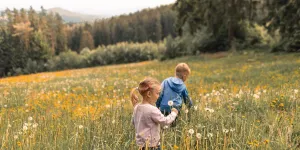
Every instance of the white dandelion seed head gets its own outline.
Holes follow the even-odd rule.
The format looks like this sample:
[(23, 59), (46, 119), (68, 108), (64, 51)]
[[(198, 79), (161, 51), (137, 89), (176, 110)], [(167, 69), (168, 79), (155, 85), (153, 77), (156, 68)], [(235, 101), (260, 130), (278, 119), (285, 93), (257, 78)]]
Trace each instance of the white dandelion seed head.
[(173, 106), (173, 101), (171, 99), (169, 102), (168, 100), (168, 105), (171, 106)]
[(28, 120), (31, 121), (33, 120), (33, 117), (28, 117)]
[(260, 96), (258, 94), (254, 94), (253, 96), (255, 99), (259, 99)]
[(213, 137), (213, 134), (212, 133), (208, 133), (207, 135), (209, 138)]
[(198, 108), (198, 106), (194, 106), (194, 110), (197, 110)]
[(229, 132), (229, 130), (227, 129), (223, 129), (223, 133), (225, 133), (225, 134)]
[(23, 131), (27, 131), (28, 129), (28, 128), (25, 124), (23, 127)]
[(38, 124), (36, 123), (35, 122), (32, 126), (33, 128), (37, 128)]
[(189, 111), (187, 108), (185, 111), (186, 115)]
[(188, 133), (189, 131), (189, 134), (193, 135), (191, 134), (194, 134), (194, 130), (193, 129), (189, 129)]
[(199, 140), (202, 136), (200, 133), (197, 133), (196, 136)]

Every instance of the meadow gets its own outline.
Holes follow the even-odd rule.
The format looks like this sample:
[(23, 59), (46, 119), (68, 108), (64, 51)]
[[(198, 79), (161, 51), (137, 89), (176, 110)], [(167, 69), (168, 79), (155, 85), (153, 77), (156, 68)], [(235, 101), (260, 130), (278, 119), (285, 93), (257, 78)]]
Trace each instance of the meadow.
[(184, 107), (181, 113), (178, 125), (174, 128), (162, 127), (161, 138), (162, 149), (167, 150), (177, 149), (182, 150), (223, 149), (255, 149), (271, 150), (300, 149), (300, 143), (300, 59), (299, 54), (274, 54), (249, 51), (238, 54), (222, 53), (178, 58), (162, 62), (156, 61), (149, 61), (137, 63), (53, 72), (4, 78), (0, 79), (0, 149), (74, 149), (125, 150), (136, 150), (134, 127), (131, 122), (132, 108), (129, 96), (130, 90), (138, 85), (139, 81), (148, 76), (154, 77), (160, 80), (174, 75), (174, 69), (177, 63), (182, 62), (188, 63), (192, 71), (186, 83), (190, 95), (194, 103), (193, 109), (188, 110)]

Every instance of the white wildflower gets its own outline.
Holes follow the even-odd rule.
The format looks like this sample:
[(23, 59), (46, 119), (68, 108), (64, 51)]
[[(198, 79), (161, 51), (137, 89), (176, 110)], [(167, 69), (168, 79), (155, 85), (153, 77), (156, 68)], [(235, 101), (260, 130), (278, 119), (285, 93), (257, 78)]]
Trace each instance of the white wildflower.
[(14, 135), (14, 139), (18, 139), (18, 135)]
[(197, 110), (198, 108), (198, 106), (194, 106), (194, 110)]
[(115, 120), (112, 120), (112, 124), (115, 124)]
[(212, 113), (214, 112), (214, 109), (206, 108), (205, 107), (205, 111)]
[(297, 94), (298, 93), (298, 89), (294, 89), (294, 93)]
[(25, 107), (28, 107), (30, 105), (26, 104), (25, 103)]
[(164, 129), (168, 129), (170, 127), (166, 125), (162, 128)]
[(33, 120), (33, 117), (28, 117), (28, 120), (31, 121)]
[(168, 100), (168, 105), (171, 106), (173, 106), (173, 101), (171, 99), (169, 102)]
[(225, 134), (229, 132), (229, 130), (227, 129), (223, 129), (223, 133), (225, 133)]
[(257, 98), (258, 100), (259, 96), (258, 94), (254, 94), (253, 96), (256, 100)]
[(188, 133), (189, 131), (189, 134), (193, 135), (191, 134), (194, 134), (194, 130), (193, 129), (189, 129)]
[(196, 136), (199, 140), (202, 136), (200, 133), (197, 133)]
[(32, 127), (35, 128), (37, 128), (38, 124), (36, 123), (34, 123)]
[(4, 108), (7, 108), (7, 105), (4, 105)]
[(29, 130), (28, 129), (28, 128), (25, 124), (23, 127), (23, 131)]
[(235, 130), (235, 128), (231, 128), (230, 131), (230, 132), (234, 132)]
[(186, 115), (189, 111), (187, 108), (185, 111)]
[(213, 135), (212, 133), (208, 133), (207, 136), (208, 137), (210, 138), (214, 136)]
[(81, 129), (83, 128), (83, 125), (80, 125), (78, 126), (80, 130)]

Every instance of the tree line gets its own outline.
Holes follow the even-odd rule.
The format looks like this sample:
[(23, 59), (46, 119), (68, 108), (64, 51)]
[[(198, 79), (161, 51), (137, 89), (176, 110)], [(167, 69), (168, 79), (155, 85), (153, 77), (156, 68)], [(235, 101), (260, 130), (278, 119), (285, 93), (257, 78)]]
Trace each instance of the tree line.
[(15, 9), (11, 10), (7, 8), (2, 15), (7, 16), (7, 21), (0, 23), (0, 75), (2, 76), (8, 73), (21, 72), (16, 70), (21, 68), (25, 68), (28, 62), (34, 62), (47, 65), (47, 62), (52, 58), (59, 55), (60, 53), (68, 51), (74, 51), (79, 54), (84, 48), (94, 49), (100, 46), (106, 46), (115, 44), (121, 42), (141, 43), (150, 41), (153, 42), (159, 42), (169, 35), (175, 38), (176, 34), (175, 28), (176, 14), (171, 8), (171, 4), (153, 9), (147, 9), (126, 15), (116, 16), (111, 18), (96, 20), (91, 23), (65, 23), (59, 14), (48, 13), (42, 6), (41, 11), (37, 12), (32, 7), (28, 10), (22, 9), (19, 10)]

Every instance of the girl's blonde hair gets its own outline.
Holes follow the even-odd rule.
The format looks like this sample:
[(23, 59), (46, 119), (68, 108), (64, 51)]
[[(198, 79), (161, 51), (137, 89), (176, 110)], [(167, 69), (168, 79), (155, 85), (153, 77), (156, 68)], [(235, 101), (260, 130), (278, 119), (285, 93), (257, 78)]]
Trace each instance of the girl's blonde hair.
[(175, 68), (175, 72), (176, 76), (182, 79), (183, 79), (184, 74), (185, 75), (189, 75), (191, 72), (190, 68), (189, 67), (186, 63), (179, 63)]
[(139, 83), (139, 86), (133, 89), (132, 88), (130, 95), (132, 101), (133, 99), (137, 101), (138, 101), (138, 98), (136, 94), (135, 96), (135, 91), (137, 91), (141, 94), (139, 95), (145, 96), (146, 92), (157, 88), (160, 86), (160, 82), (157, 79), (149, 77), (147, 77)]

